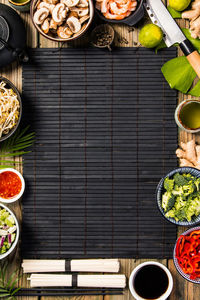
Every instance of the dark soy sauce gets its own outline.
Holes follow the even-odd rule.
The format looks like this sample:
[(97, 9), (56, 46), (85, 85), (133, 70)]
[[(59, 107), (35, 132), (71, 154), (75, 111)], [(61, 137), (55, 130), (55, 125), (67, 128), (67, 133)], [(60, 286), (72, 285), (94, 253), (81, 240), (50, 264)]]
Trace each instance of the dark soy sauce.
[(142, 267), (136, 274), (136, 275), (134, 279), (134, 287), (137, 294), (141, 297), (145, 299), (156, 299), (158, 298), (165, 293), (168, 287), (168, 277), (164, 270), (158, 266), (156, 265), (149, 265)]

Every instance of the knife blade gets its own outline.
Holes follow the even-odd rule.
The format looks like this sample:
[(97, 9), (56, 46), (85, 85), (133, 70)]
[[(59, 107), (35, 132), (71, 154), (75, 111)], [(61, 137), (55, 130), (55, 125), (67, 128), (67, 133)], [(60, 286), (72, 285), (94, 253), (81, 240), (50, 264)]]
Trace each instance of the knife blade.
[(181, 49), (186, 56), (189, 62), (197, 74), (200, 79), (200, 56), (191, 43), (186, 37), (176, 22), (172, 17), (165, 6), (161, 0), (146, 0), (144, 4), (146, 10), (153, 23), (157, 25), (162, 29), (164, 36), (163, 38), (168, 48), (169, 47), (173, 45), (173, 44), (178, 43)]

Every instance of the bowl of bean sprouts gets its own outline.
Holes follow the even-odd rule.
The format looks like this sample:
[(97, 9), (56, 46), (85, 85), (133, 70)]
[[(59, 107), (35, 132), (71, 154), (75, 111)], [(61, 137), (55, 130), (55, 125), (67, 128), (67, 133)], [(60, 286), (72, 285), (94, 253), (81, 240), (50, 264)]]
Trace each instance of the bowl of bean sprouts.
[(17, 89), (7, 78), (3, 77), (0, 76), (0, 143), (8, 138), (15, 132), (19, 125), (21, 119), (22, 111), (22, 104), (21, 97)]

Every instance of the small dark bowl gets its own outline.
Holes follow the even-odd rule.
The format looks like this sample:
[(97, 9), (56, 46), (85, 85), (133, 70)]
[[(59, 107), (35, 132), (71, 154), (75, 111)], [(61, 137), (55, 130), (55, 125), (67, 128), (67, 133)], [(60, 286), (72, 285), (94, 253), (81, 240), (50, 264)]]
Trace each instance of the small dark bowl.
[(17, 129), (21, 120), (22, 112), (22, 102), (21, 97), (19, 92), (12, 82), (10, 82), (7, 78), (0, 76), (0, 82), (3, 81), (6, 83), (6, 87), (10, 88), (14, 89), (13, 90), (17, 95), (17, 97), (19, 101), (20, 105), (19, 118), (17, 123), (15, 127), (10, 130), (8, 134), (4, 135), (2, 135), (1, 139), (0, 137), (0, 142), (1, 142), (9, 138), (13, 133), (14, 135), (14, 133)]
[[(144, 0), (138, 0), (139, 3), (138, 4), (136, 10), (131, 13), (129, 17), (122, 19), (124, 20), (112, 20), (105, 18), (103, 14), (95, 7), (95, 11), (98, 16), (105, 22), (114, 23), (121, 24), (119, 23), (130, 25), (128, 26), (132, 26), (138, 23), (144, 16), (144, 4), (143, 6)], [(94, 0), (94, 5), (96, 5), (96, 1)]]
[[(198, 279), (190, 279), (190, 275), (184, 273), (180, 266), (176, 257), (176, 248), (178, 239), (177, 238), (175, 245), (173, 253), (173, 258), (174, 264), (177, 270), (182, 277), (190, 282), (200, 284), (200, 278)], [(182, 235), (187, 235), (196, 230), (200, 230), (200, 227), (195, 227), (191, 228), (181, 234)]]
[(175, 169), (167, 174), (166, 176), (161, 179), (157, 187), (156, 193), (156, 197), (157, 203), (159, 210), (164, 218), (174, 224), (182, 226), (193, 226), (200, 223), (200, 215), (196, 217), (193, 218), (192, 221), (188, 222), (189, 221), (176, 221), (175, 219), (166, 217), (164, 212), (162, 208), (162, 196), (165, 191), (164, 186), (164, 181), (166, 177), (171, 177), (175, 174), (178, 173), (182, 174), (184, 173), (188, 173), (196, 177), (200, 177), (200, 171), (194, 168), (188, 167), (182, 167)]

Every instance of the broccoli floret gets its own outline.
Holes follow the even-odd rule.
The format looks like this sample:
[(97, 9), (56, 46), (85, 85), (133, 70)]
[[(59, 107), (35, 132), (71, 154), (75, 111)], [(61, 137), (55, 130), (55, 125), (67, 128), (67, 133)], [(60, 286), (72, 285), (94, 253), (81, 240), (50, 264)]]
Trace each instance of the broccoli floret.
[(182, 175), (178, 173), (177, 172), (174, 176), (174, 180), (175, 184), (177, 184), (179, 186), (187, 185), (188, 184), (188, 180)]
[(193, 215), (198, 216), (200, 213), (200, 201), (199, 197), (191, 197), (189, 201), (188, 201), (186, 206), (185, 209), (186, 219), (189, 221), (191, 221)]
[(173, 209), (169, 210), (165, 215), (168, 219), (170, 217), (171, 218), (175, 218), (175, 210)]
[(175, 202), (175, 198), (174, 195), (170, 192), (165, 192), (162, 197), (162, 207), (166, 213), (168, 211), (174, 206)]
[(182, 221), (186, 219), (186, 215), (185, 208), (184, 207), (180, 209), (175, 212), (175, 220), (178, 221)]
[(176, 200), (174, 206), (175, 210), (177, 210), (178, 212), (178, 210), (183, 208), (186, 204), (186, 202), (183, 197), (179, 196), (175, 198), (177, 199)]
[(200, 178), (195, 178), (194, 180), (194, 184), (196, 187), (197, 191), (199, 191), (200, 189)]
[(187, 196), (192, 194), (196, 191), (196, 187), (192, 182), (191, 184), (185, 185), (181, 188), (183, 188), (183, 192), (185, 196)]
[(168, 176), (166, 179), (165, 177), (164, 184), (164, 188), (168, 191), (172, 191), (174, 186), (174, 180), (173, 179), (169, 179)]
[(184, 194), (184, 191), (182, 186), (175, 185), (175, 186), (172, 192), (174, 194), (172, 195), (179, 196), (181, 195)]

